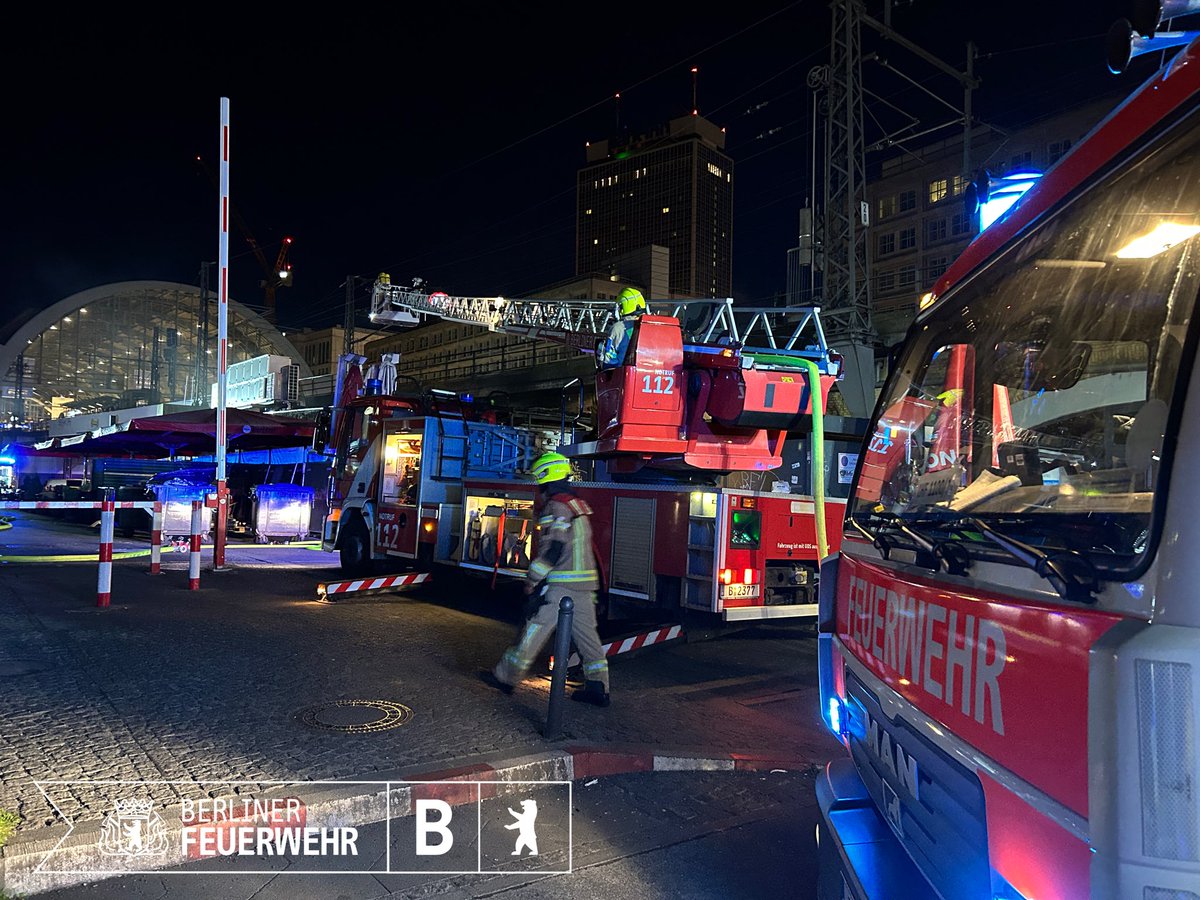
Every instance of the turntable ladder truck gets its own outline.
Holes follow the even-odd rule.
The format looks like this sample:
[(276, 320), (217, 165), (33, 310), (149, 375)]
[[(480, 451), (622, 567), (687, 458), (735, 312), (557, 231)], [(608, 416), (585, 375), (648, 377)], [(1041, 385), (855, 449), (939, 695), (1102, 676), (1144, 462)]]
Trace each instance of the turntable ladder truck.
[[(572, 488), (594, 508), (593, 528), (603, 585), (603, 611), (610, 619), (655, 608), (670, 616), (691, 610), (725, 622), (816, 615), (817, 561), (839, 541), (845, 501), (824, 498), (823, 415), (829, 392), (841, 373), (841, 358), (826, 345), (817, 307), (738, 309), (729, 298), (652, 302), (635, 327), (624, 365), (596, 370), (596, 426), (588, 441), (560, 446), (562, 452), (593, 470), (592, 480), (573, 482)], [(381, 274), (372, 293), (372, 321), (383, 322), (416, 314), (478, 326), (500, 333), (559, 343), (593, 354), (615, 320), (612, 302), (455, 296), (395, 285)], [(534, 488), (522, 478), (467, 478), (459, 507), (441, 511), (433, 560), (519, 578), (534, 551)], [(784, 440), (789, 431), (812, 431), (815, 496), (722, 487), (720, 477), (731, 472), (767, 472), (780, 466)]]

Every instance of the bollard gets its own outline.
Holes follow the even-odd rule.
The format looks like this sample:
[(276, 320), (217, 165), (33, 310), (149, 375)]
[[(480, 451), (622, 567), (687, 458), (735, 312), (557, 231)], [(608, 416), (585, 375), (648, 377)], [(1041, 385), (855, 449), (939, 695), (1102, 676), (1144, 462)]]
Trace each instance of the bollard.
[(560, 601), (555, 635), (554, 652), (555, 665), (552, 672), (548, 712), (544, 735), (547, 740), (555, 740), (561, 732), (564, 699), (572, 630), (574, 601), (568, 596), (564, 596)]
[(200, 564), (201, 531), (203, 527), (202, 521), (207, 512), (202, 501), (192, 500), (189, 571), (189, 590), (198, 590), (199, 586)]
[(153, 506), (151, 536), (151, 553), (150, 574), (161, 574), (161, 552), (163, 517), (162, 503), (156, 499)]
[(112, 548), (115, 519), (115, 506), (111, 489), (106, 489), (101, 505), (98, 584), (97, 607), (106, 608), (110, 606), (111, 594)]

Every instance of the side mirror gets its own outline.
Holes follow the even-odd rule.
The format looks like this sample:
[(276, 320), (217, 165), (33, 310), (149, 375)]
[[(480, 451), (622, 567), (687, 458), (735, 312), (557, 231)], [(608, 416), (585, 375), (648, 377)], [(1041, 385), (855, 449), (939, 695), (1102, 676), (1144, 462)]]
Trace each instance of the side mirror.
[(319, 413), (315, 423), (312, 441), (312, 448), (315, 452), (324, 453), (326, 448), (329, 444), (331, 437), (330, 431), (331, 413), (330, 409), (322, 409)]

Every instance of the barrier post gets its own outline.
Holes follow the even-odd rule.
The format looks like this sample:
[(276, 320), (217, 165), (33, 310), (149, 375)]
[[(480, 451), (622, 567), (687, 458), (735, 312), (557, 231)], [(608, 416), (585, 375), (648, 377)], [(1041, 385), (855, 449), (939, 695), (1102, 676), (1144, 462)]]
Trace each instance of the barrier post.
[(110, 606), (111, 594), (112, 547), (114, 533), (115, 515), (115, 507), (113, 489), (105, 489), (101, 503), (98, 581), (97, 607), (106, 608)]
[(543, 735), (548, 740), (556, 740), (561, 732), (564, 699), (572, 630), (574, 601), (568, 596), (563, 596), (560, 601), (555, 636), (554, 655), (555, 664), (552, 672), (547, 719)]
[(189, 590), (199, 590), (200, 558), (202, 520), (207, 513), (203, 501), (193, 500), (192, 502), (189, 567)]
[(151, 551), (150, 574), (161, 574), (161, 552), (163, 517), (162, 503), (156, 499), (153, 504), (151, 536)]

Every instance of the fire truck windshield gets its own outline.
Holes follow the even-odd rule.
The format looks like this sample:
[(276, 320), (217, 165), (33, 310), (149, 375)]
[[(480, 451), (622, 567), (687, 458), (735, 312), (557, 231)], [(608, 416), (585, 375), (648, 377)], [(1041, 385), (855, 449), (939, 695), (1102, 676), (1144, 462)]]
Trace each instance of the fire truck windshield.
[(1200, 129), (1187, 134), (1161, 137), (1136, 163), (1095, 184), (1045, 217), (1042, 223), (950, 291), (912, 329), (886, 387), (869, 438), (849, 511), (855, 519), (885, 516), (1003, 522), (1003, 532), (1042, 547), (1060, 546), (1088, 554), (1101, 569), (1133, 568), (1150, 543), (1151, 515), (1169, 458), (1168, 421), (1183, 392), (1185, 346), (1196, 300), (1200, 267)]

